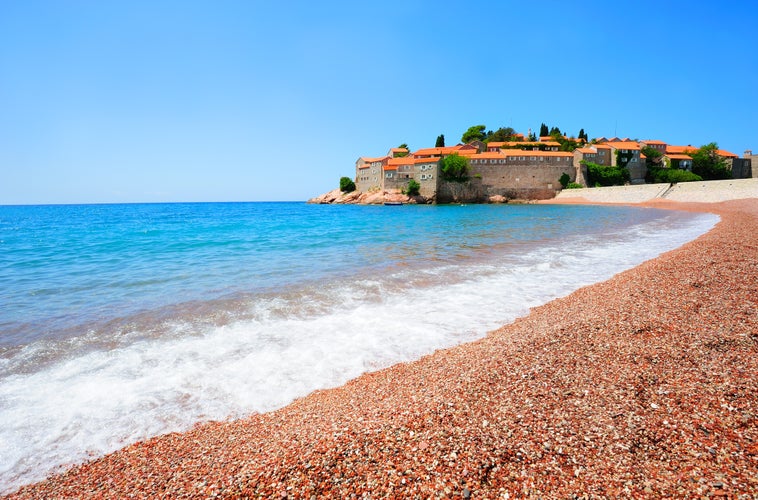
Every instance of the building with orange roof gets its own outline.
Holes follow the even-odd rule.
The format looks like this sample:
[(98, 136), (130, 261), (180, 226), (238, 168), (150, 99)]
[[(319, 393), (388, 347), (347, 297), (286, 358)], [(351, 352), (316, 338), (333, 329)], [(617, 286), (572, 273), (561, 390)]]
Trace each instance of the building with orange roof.
[(387, 156), (389, 156), (392, 158), (407, 156), (409, 154), (409, 150), (406, 148), (402, 148), (396, 147), (398, 148), (392, 148), (388, 151)]
[(610, 165), (623, 167), (628, 169), (630, 174), (630, 182), (633, 184), (644, 184), (647, 172), (647, 168), (641, 151), (642, 146), (638, 142), (627, 139), (629, 138), (621, 139), (615, 138), (602, 144), (610, 149)]
[(391, 159), (389, 155), (381, 157), (359, 157), (356, 161), (356, 175), (355, 182), (357, 191), (365, 192), (380, 189), (383, 184), (382, 176), (383, 174), (382, 169)]
[[(418, 150), (412, 153), (412, 156), (416, 158), (424, 158), (437, 157), (439, 158), (456, 153), (463, 154), (474, 154), (478, 151), (476, 147), (468, 144), (459, 144), (455, 146), (424, 148)], [(472, 152), (474, 153), (467, 153)]]
[(436, 195), (439, 164), (440, 157), (419, 158), (415, 158), (411, 156), (391, 158), (383, 168), (383, 182), (381, 188), (385, 190), (394, 189), (405, 189), (412, 178), (420, 184), (419, 194), (428, 198), (432, 198)]
[(576, 178), (576, 170), (573, 165), (573, 154), (569, 152), (513, 149), (502, 149), (498, 151), (491, 151), (469, 156), (471, 175), (480, 182), (484, 197), (499, 195), (508, 198), (530, 198), (553, 197), (550, 193), (561, 188), (559, 180), (565, 172), (572, 183)]
[(656, 140), (646, 140), (640, 141), (641, 147), (648, 147), (653, 149), (661, 153), (661, 154), (665, 154), (667, 145), (664, 141)]

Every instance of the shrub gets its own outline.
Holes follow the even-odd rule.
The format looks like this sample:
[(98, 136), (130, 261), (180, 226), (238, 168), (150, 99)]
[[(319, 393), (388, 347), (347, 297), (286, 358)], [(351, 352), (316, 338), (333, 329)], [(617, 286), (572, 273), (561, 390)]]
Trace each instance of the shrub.
[(563, 188), (565, 189), (570, 181), (570, 176), (566, 173), (564, 172), (559, 179), (559, 181)]
[(417, 196), (419, 195), (420, 185), (416, 180), (412, 179), (410, 179), (404, 193), (409, 196)]
[(597, 186), (605, 186), (622, 185), (630, 181), (630, 174), (628, 169), (624, 167), (604, 166), (589, 162), (582, 162), (587, 166), (588, 174), (588, 180), (589, 184)]
[(581, 189), (585, 187), (580, 184), (575, 182), (569, 182), (565, 187), (565, 189)]
[(340, 182), (340, 191), (348, 193), (356, 190), (356, 186), (353, 180), (348, 177), (341, 177)]
[(646, 179), (656, 183), (667, 183), (690, 182), (703, 180), (702, 177), (686, 170), (667, 168), (650, 168)]

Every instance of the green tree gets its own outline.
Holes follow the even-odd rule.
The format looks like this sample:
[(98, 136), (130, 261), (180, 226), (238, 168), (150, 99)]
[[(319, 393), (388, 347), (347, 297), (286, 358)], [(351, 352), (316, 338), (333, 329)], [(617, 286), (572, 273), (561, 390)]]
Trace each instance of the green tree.
[(461, 156), (456, 153), (445, 157), (440, 160), (440, 168), (444, 179), (452, 181), (462, 182), (468, 179), (469, 166), (467, 158)]
[(585, 141), (583, 142), (588, 142), (588, 137), (586, 133), (583, 128), (579, 130), (578, 139)]
[(356, 190), (356, 186), (354, 182), (351, 178), (347, 177), (341, 177), (340, 182), (340, 191), (348, 193)]
[(487, 142), (504, 142), (511, 141), (516, 132), (513, 128), (509, 127), (502, 127), (488, 135), (487, 139), (486, 137)]
[(693, 161), (692, 172), (700, 176), (705, 180), (731, 179), (732, 175), (726, 160), (718, 154), (718, 147), (717, 143), (713, 142), (699, 148), (694, 154), (691, 154)]
[(566, 188), (570, 181), (570, 176), (566, 173), (564, 172), (559, 179), (560, 184), (561, 184), (564, 189)]
[(536, 142), (537, 140), (537, 138), (533, 131), (530, 131), (527, 138), (527, 141), (532, 142)]
[(624, 167), (603, 166), (591, 162), (583, 161), (581, 163), (587, 166), (588, 176), (588, 184), (598, 186), (596, 185), (605, 186), (622, 185), (630, 180), (630, 173), (628, 169)]
[(545, 137), (549, 135), (549, 131), (548, 126), (544, 123), (542, 123), (540, 129), (539, 137)]
[(404, 193), (409, 196), (418, 196), (420, 191), (419, 191), (421, 186), (420, 185), (416, 180), (412, 179), (410, 179)]
[(476, 125), (469, 128), (462, 136), (461, 140), (465, 145), (475, 140), (483, 141), (487, 135), (485, 132), (486, 126), (484, 125)]
[(649, 146), (645, 146), (641, 148), (641, 153), (645, 155), (646, 159), (645, 158), (646, 167), (649, 169), (656, 166), (660, 166), (662, 162), (663, 153), (656, 149)]
[(559, 128), (557, 127), (552, 127), (550, 130), (548, 135), (553, 136), (563, 136), (563, 134)]
[(440, 134), (437, 138), (435, 143), (435, 147), (445, 147), (445, 141), (444, 134)]

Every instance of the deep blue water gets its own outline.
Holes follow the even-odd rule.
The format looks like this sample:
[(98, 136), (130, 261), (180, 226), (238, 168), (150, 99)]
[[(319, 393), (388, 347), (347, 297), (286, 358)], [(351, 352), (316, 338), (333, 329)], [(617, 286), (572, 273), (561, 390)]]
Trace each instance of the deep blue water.
[(228, 418), (276, 408), (315, 389), (337, 385), (365, 371), (416, 358), (433, 350), (478, 338), (541, 303), (604, 279), (707, 232), (717, 220), (715, 216), (625, 207), (526, 205), (418, 206), (334, 206), (293, 203), (206, 203), (60, 206), (0, 206), (0, 492), (42, 477), (58, 466), (102, 454), (139, 439), (166, 432), (186, 429), (198, 421)]

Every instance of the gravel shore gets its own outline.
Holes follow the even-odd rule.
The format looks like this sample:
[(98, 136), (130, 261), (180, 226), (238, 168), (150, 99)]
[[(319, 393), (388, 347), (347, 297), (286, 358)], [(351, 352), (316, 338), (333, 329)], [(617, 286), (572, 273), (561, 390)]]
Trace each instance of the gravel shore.
[(170, 434), (139, 443), (18, 491), (13, 498), (159, 497), (372, 498), (596, 498), (703, 497), (756, 498), (758, 487), (758, 199), (706, 204), (674, 204), (660, 200), (654, 205), (715, 212), (723, 219), (712, 231), (693, 242), (605, 281), (534, 309), (531, 314), (472, 343), (437, 352), (418, 361), (367, 374), (339, 388), (314, 393), (278, 411), (232, 422), (204, 424), (184, 434)]

